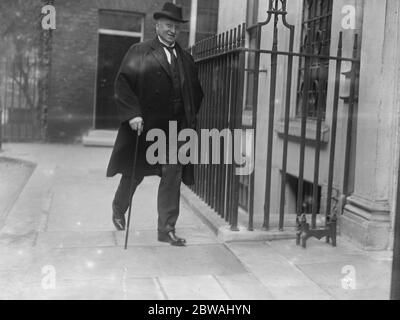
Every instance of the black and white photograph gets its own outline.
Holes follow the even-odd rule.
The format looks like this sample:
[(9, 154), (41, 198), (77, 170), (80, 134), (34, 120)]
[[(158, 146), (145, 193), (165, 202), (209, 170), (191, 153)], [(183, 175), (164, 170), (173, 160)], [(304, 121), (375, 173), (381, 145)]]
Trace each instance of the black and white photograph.
[[(400, 0), (0, 0), (0, 300), (121, 300), (154, 302), (141, 311), (147, 318), (233, 316), (250, 317), (255, 311), (252, 301), (302, 300), (400, 300)], [(172, 301), (198, 301), (186, 308)]]

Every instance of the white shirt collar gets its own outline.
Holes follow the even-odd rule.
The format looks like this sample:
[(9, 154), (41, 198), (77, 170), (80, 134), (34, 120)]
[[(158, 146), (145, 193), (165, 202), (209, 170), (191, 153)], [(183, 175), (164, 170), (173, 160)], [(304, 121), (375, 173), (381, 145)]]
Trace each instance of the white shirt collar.
[(159, 41), (167, 47), (174, 47), (175, 45), (175, 43), (172, 44), (174, 45), (170, 45), (168, 44), (164, 41), (162, 39), (159, 35), (158, 37)]

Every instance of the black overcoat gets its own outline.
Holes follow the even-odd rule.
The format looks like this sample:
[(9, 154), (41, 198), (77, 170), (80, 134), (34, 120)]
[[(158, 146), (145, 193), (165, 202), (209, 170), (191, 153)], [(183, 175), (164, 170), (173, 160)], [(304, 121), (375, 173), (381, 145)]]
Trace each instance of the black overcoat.
[[(161, 175), (161, 165), (150, 165), (145, 158), (146, 149), (151, 143), (146, 141), (146, 133), (153, 128), (160, 128), (165, 129), (165, 117), (168, 110), (167, 104), (171, 99), (173, 87), (170, 68), (163, 48), (157, 38), (133, 45), (126, 54), (122, 63), (115, 82), (115, 99), (119, 118), (121, 123), (107, 170), (107, 177), (111, 177), (117, 174), (131, 175), (137, 135), (131, 128), (128, 121), (139, 116), (144, 119), (144, 131), (140, 138), (137, 161), (137, 174), (144, 176), (155, 175)], [(186, 116), (182, 128), (196, 129), (196, 116), (200, 108), (203, 97), (203, 92), (198, 77), (198, 70), (191, 55), (185, 51), (177, 43), (176, 48), (179, 57), (179, 64), (181, 75), (181, 86)], [(184, 165), (182, 181), (187, 185), (194, 184), (193, 165)]]

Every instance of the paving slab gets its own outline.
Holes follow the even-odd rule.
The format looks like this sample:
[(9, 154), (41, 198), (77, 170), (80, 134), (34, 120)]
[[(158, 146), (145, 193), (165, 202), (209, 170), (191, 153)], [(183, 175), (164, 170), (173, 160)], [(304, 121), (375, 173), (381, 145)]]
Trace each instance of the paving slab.
[(37, 232), (34, 230), (26, 231), (26, 233), (15, 233), (15, 229), (13, 230), (8, 230), (8, 232), (4, 231), (0, 232), (0, 247), (13, 249), (26, 248), (32, 248), (36, 240), (37, 236)]
[(299, 269), (306, 275), (336, 299), (343, 300), (388, 300), (390, 296), (390, 285), (391, 263), (387, 261), (379, 261), (357, 257), (353, 257), (345, 261), (331, 261), (327, 263), (316, 263), (304, 265), (300, 265)]
[(184, 248), (167, 246), (165, 247), (154, 247), (154, 253), (157, 258), (157, 263), (159, 266), (159, 275), (164, 276), (183, 275), (181, 276), (212, 274), (217, 275), (239, 274), (245, 272), (244, 265), (223, 245), (214, 244), (216, 245), (200, 245)]
[(244, 274), (222, 275), (216, 275), (215, 277), (227, 293), (232, 300), (274, 300), (273, 296), (269, 290), (251, 273), (242, 273)]
[(19, 293), (19, 299), (52, 300), (102, 300), (106, 299), (117, 300), (163, 300), (164, 298), (158, 284), (154, 278), (135, 278), (123, 279), (120, 277), (112, 279), (73, 280), (57, 281), (54, 289), (44, 289), (39, 283)]
[(24, 270), (32, 263), (35, 255), (33, 251), (32, 252), (32, 247), (23, 246), (15, 247), (10, 247), (0, 246), (0, 271)]
[[(216, 236), (209, 230), (205, 228), (195, 227), (197, 228), (189, 227), (183, 228), (176, 228), (176, 234), (181, 237), (185, 238), (187, 241), (187, 246), (204, 245), (209, 244), (213, 244), (218, 243)], [(157, 230), (141, 230), (131, 229), (129, 233), (128, 242), (128, 246), (159, 246), (168, 247), (171, 246), (167, 243), (160, 242), (157, 240), (158, 234)], [(118, 246), (124, 246), (125, 242), (125, 232), (115, 232), (116, 241)]]
[(9, 270), (7, 271), (0, 271), (0, 300), (10, 300), (17, 299), (20, 293), (25, 287), (24, 279), (25, 275), (24, 271), (20, 270), (17, 272), (14, 270)]
[(233, 243), (228, 246), (236, 256), (243, 262), (247, 269), (255, 275), (272, 294), (277, 299), (298, 300), (321, 300), (333, 298), (328, 294), (319, 286), (300, 271), (297, 267), (281, 256), (265, 243)]
[(111, 218), (111, 205), (113, 193), (116, 183), (114, 180), (108, 180), (104, 178), (98, 177), (90, 179), (90, 175), (86, 174), (77, 175), (75, 172), (72, 181), (68, 181), (65, 176), (57, 169), (57, 183), (53, 189), (53, 196), (51, 206), (51, 214), (49, 218), (46, 230), (51, 231), (79, 231), (83, 230), (88, 231), (108, 231), (113, 229)]
[(335, 261), (342, 261), (345, 263), (354, 259), (362, 257), (368, 258), (368, 253), (358, 249), (356, 247), (349, 245), (349, 243), (343, 239), (338, 239), (337, 243), (337, 247), (333, 247), (329, 244), (326, 244), (324, 240), (318, 240), (314, 238), (310, 238), (307, 243), (307, 248), (305, 249), (300, 246), (297, 246), (295, 240), (271, 241), (267, 243), (274, 251), (287, 259), (292, 263), (299, 265), (304, 264)]
[(5, 221), (5, 225), (1, 230), (1, 234), (20, 236), (28, 235), (37, 231), (41, 228), (43, 219), (48, 213), (48, 199), (51, 193), (51, 187), (53, 182), (54, 172), (54, 165), (43, 165), (39, 164), (34, 171), (20, 195), (17, 201), (12, 208)]
[(229, 300), (229, 296), (223, 289), (213, 275), (200, 275), (198, 276), (184, 276), (162, 277), (159, 278), (162, 288), (169, 300), (176, 300), (180, 299), (185, 300)]
[(41, 232), (38, 235), (35, 244), (36, 247), (41, 248), (74, 248), (97, 247), (111, 247), (116, 245), (115, 232), (111, 231), (88, 231), (63, 231)]
[(36, 255), (35, 259), (31, 265), (26, 281), (29, 283), (42, 281), (41, 269), (46, 266), (53, 266), (57, 273), (57, 278), (78, 280), (91, 279), (107, 279), (125, 272), (128, 277), (144, 277), (207, 274), (224, 274), (243, 273), (244, 269), (241, 263), (221, 245), (201, 245), (183, 248), (167, 246), (163, 247), (146, 246), (142, 247), (130, 247), (125, 251), (122, 247), (100, 248), (85, 248), (53, 249), (44, 251), (42, 255)]
[[(311, 238), (306, 250), (296, 246), (294, 240), (223, 243), (214, 232), (227, 226), (222, 219), (215, 219), (219, 227), (210, 230), (210, 222), (202, 218), (199, 212), (194, 213), (189, 197), (181, 200), (181, 212), (176, 232), (188, 240), (188, 246), (184, 248), (173, 247), (157, 241), (157, 197), (159, 177), (147, 177), (140, 186), (134, 197), (132, 222), (128, 251), (123, 249), (125, 232), (116, 232), (111, 220), (111, 202), (121, 177), (105, 178), (105, 171), (112, 149), (58, 145), (4, 144), (4, 156), (37, 163), (37, 167), (9, 213), (5, 226), (0, 231), (0, 298), (41, 299), (242, 299), (262, 300), (279, 299), (339, 299), (372, 298), (380, 299), (388, 296), (391, 254), (361, 251), (339, 238), (337, 249)], [(344, 275), (341, 268), (346, 265), (354, 266), (356, 273), (357, 289), (352, 291), (344, 290), (341, 285)], [(56, 290), (45, 290), (42, 285), (49, 269), (55, 272)], [(190, 190), (181, 186), (185, 194)]]
[(34, 163), (30, 163), (25, 161), (18, 161), (14, 159), (5, 158), (0, 155), (0, 229), (4, 226), (4, 222), (6, 217), (25, 185), (27, 181), (30, 177), (35, 167)]
[(54, 249), (48, 250), (41, 255), (37, 255), (34, 262), (31, 264), (28, 276), (26, 280), (29, 283), (41, 281), (42, 277), (41, 271), (44, 266), (53, 266), (57, 273), (57, 278), (64, 280), (75, 280), (79, 281), (97, 279), (110, 279), (124, 273), (132, 277), (151, 277), (158, 274), (159, 270), (153, 248), (149, 247), (144, 248), (140, 247), (130, 248), (126, 251), (122, 248), (112, 247), (107, 248), (82, 248)]

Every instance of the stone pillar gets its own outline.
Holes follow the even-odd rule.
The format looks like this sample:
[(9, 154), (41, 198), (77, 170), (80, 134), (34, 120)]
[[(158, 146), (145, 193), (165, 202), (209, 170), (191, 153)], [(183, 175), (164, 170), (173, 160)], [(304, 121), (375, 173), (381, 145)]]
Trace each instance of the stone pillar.
[(349, 237), (366, 250), (380, 250), (387, 249), (390, 245), (391, 214), (393, 203), (392, 197), (394, 184), (393, 171), (395, 164), (397, 122), (396, 117), (398, 110), (396, 96), (398, 95), (397, 86), (399, 70), (399, 61), (396, 57), (400, 55), (398, 41), (398, 13), (399, 5), (397, 0), (370, 0), (364, 2), (363, 33), (361, 52), (361, 62), (358, 121), (354, 194), (348, 198), (341, 221), (341, 232), (343, 236)]

